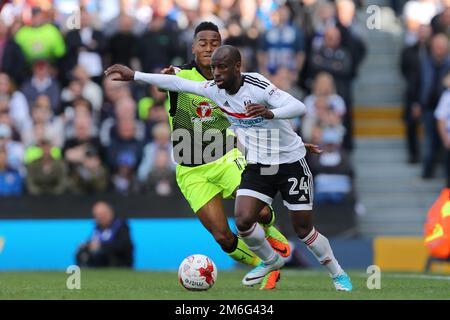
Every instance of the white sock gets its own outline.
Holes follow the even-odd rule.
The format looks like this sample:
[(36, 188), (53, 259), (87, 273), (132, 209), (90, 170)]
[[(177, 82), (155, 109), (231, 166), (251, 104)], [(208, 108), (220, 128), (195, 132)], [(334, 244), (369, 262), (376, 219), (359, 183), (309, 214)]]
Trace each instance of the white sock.
[(343, 270), (334, 256), (328, 239), (318, 232), (313, 228), (311, 232), (304, 238), (299, 240), (305, 243), (309, 251), (311, 251), (316, 258), (328, 271), (332, 277), (334, 277), (343, 273)]
[(270, 245), (270, 243), (266, 240), (265, 235), (264, 229), (256, 222), (249, 230), (245, 231), (238, 230), (238, 233), (242, 240), (247, 244), (248, 248), (256, 254), (265, 264), (269, 264), (273, 262), (276, 257), (276, 253)]

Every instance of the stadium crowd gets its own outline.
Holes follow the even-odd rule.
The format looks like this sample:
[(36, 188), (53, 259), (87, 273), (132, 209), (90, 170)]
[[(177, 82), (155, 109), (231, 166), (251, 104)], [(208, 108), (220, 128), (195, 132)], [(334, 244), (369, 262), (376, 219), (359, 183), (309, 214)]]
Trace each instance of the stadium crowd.
[(115, 63), (121, 63), (145, 72), (158, 72), (170, 65), (180, 65), (192, 59), (191, 46), (194, 28), (203, 20), (218, 24), (224, 43), (239, 47), (244, 58), (243, 71), (261, 72), (277, 86), (305, 102), (309, 113), (291, 123), (305, 141), (324, 146), (324, 153), (311, 159), (311, 168), (316, 176), (318, 201), (340, 201), (353, 190), (353, 170), (348, 154), (352, 149), (352, 82), (358, 74), (358, 68), (367, 52), (363, 38), (363, 27), (355, 17), (357, 4), (351, 0), (318, 0), (288, 1), (264, 0), (201, 0), (81, 1), (81, 8), (78, 1), (23, 1), (6, 4), (2, 9), (0, 23), (0, 196), (31, 194), (91, 193), (111, 191), (126, 195), (135, 192), (153, 192), (168, 196), (176, 187), (168, 111), (170, 105), (166, 93), (142, 84), (114, 82), (102, 77), (104, 68)]
[[(450, 187), (450, 103), (449, 99), (450, 91), (450, 49), (449, 45), (450, 29), (450, 1), (446, 0), (439, 1), (429, 0), (410, 0), (403, 6), (403, 16), (406, 29), (403, 49), (400, 62), (401, 70), (406, 82), (404, 103), (409, 163), (422, 163), (422, 178), (427, 179), (434, 177), (436, 172), (436, 165), (439, 158), (443, 159), (447, 180), (447, 186)], [(423, 127), (423, 139), (420, 139), (419, 126)]]

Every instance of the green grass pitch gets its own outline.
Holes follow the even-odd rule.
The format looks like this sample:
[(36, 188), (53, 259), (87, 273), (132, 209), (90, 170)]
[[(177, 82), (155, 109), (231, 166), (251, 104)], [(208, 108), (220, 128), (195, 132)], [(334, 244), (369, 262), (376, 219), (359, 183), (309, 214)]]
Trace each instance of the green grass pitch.
[(242, 299), (251, 300), (284, 299), (290, 300), (307, 299), (319, 300), (330, 299), (450, 299), (450, 276), (401, 273), (381, 273), (381, 289), (369, 290), (366, 285), (368, 275), (362, 271), (349, 271), (354, 287), (353, 293), (335, 292), (331, 280), (324, 271), (316, 270), (303, 270), (283, 269), (276, 289), (272, 290), (261, 291), (256, 287), (245, 287), (241, 285), (241, 279), (247, 269), (238, 269), (234, 271), (219, 271), (217, 282), (211, 290), (200, 292), (187, 291), (179, 285), (176, 272), (143, 272), (123, 270), (87, 270), (81, 269), (81, 290), (69, 290), (66, 286), (66, 281), (70, 275), (63, 272), (0, 272), (0, 299), (141, 299), (162, 300), (215, 299), (220, 300), (224, 299), (237, 300)]

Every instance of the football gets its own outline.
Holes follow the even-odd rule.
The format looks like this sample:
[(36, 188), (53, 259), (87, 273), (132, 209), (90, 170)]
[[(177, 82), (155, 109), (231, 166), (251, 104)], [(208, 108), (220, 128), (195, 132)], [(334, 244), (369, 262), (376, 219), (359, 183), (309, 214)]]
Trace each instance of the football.
[(197, 291), (206, 290), (210, 289), (214, 284), (217, 278), (217, 269), (215, 263), (208, 257), (204, 255), (200, 254), (194, 254), (185, 258), (182, 262), (179, 267), (178, 274), (179, 281), (182, 286), (188, 290), (193, 290)]

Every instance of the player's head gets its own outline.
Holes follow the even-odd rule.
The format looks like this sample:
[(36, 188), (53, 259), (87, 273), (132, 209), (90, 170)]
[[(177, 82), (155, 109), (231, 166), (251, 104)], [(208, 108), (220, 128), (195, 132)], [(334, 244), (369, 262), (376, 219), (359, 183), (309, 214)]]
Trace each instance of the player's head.
[(221, 38), (218, 27), (214, 23), (210, 22), (201, 22), (196, 28), (194, 34), (194, 39), (192, 47), (192, 53), (194, 54), (196, 63), (200, 65), (205, 67), (209, 67), (211, 63), (211, 58), (213, 51), (221, 45)]
[(228, 45), (224, 45), (215, 50), (213, 54), (212, 59), (211, 66), (215, 82), (220, 89), (229, 89), (233, 87), (236, 81), (240, 81), (241, 55), (239, 51), (236, 47)]

